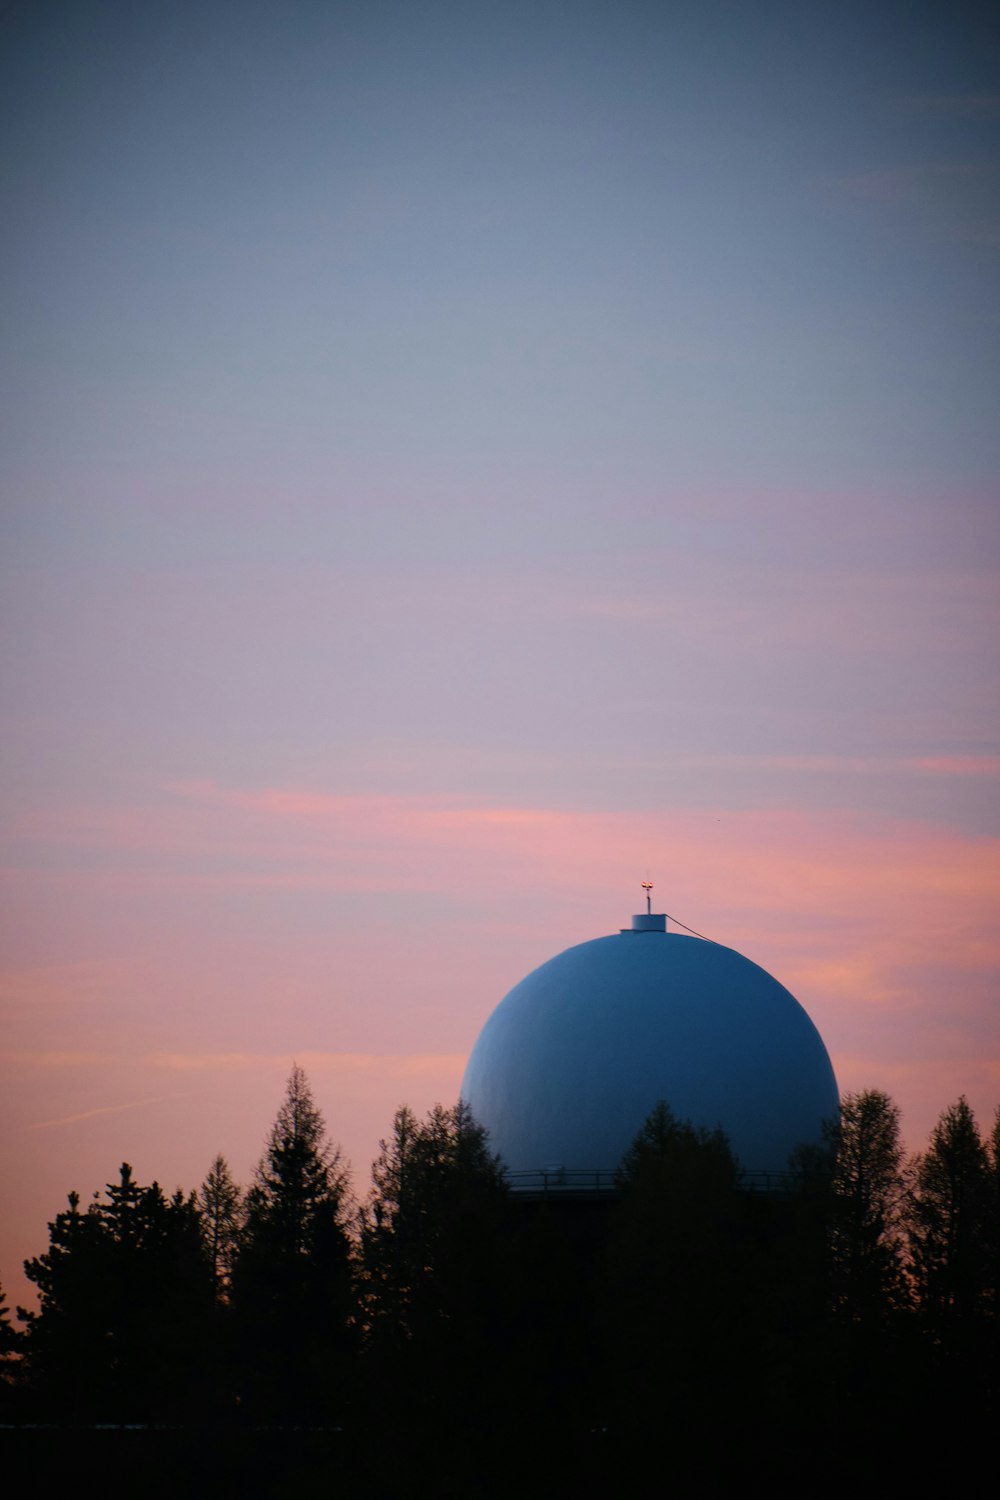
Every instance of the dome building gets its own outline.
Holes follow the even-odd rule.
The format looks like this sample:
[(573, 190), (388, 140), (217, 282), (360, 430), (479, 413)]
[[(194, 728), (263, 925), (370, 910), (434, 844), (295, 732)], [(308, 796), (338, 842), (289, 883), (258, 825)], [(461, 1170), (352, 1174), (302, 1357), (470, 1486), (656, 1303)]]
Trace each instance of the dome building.
[(509, 1169), (513, 1187), (532, 1188), (554, 1182), (610, 1186), (613, 1172), (657, 1101), (666, 1100), (675, 1116), (711, 1130), (721, 1126), (749, 1181), (786, 1170), (794, 1148), (821, 1141), (823, 1123), (838, 1114), (838, 1089), (824, 1042), (804, 1009), (773, 976), (727, 946), (667, 930), (667, 917), (646, 911), (618, 933), (573, 946), (537, 968), (510, 991), (487, 1020), (470, 1055), (460, 1092)]

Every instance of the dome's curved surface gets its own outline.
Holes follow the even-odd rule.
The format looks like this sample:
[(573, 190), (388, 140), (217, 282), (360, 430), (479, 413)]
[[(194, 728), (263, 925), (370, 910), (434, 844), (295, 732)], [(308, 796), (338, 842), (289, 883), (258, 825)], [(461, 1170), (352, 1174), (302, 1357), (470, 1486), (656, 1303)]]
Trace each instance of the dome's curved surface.
[(743, 1168), (782, 1172), (795, 1146), (820, 1141), (823, 1121), (836, 1115), (839, 1093), (825, 1045), (805, 1010), (771, 975), (729, 947), (665, 931), (665, 918), (643, 916), (629, 930), (572, 947), (536, 969), (510, 991), (484, 1025), (467, 1065), (461, 1093), (511, 1171), (608, 1169), (616, 1167), (651, 1109), (663, 1098), (678, 1118), (725, 1131)]

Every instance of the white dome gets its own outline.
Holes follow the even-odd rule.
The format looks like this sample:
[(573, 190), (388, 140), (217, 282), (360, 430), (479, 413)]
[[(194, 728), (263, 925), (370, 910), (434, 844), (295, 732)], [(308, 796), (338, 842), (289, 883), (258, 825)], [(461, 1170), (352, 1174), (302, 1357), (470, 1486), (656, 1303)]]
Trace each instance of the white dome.
[(461, 1090), (476, 1119), (489, 1131), (492, 1146), (513, 1172), (614, 1170), (657, 1101), (665, 1100), (676, 1117), (710, 1129), (721, 1126), (744, 1170), (782, 1172), (797, 1145), (820, 1142), (823, 1123), (838, 1113), (838, 1089), (823, 1041), (804, 1009), (771, 975), (733, 950), (711, 942), (666, 932), (664, 916), (635, 917), (632, 929), (574, 946), (539, 967), (513, 988), (488, 1019), (469, 1058)]

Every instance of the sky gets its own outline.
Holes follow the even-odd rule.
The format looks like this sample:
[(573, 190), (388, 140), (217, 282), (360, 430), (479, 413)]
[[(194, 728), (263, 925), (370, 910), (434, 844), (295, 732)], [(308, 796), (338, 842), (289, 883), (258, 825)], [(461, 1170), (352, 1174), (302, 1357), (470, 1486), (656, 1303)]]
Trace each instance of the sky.
[(86, 1200), (130, 1160), (139, 1181), (195, 1188), (219, 1151), (248, 1182), (295, 1059), (303, 1066), (360, 1194), (397, 1106), (453, 1102), (478, 1028), (511, 985), (562, 948), (625, 926), (652, 878), (655, 907), (764, 965), (803, 1002), (825, 1039), (842, 1089), (888, 1089), (913, 1150), (961, 1092), (987, 1127), (1000, 1100), (997, 661), (1000, 62), (988, 5), (422, 0), (175, 0), (171, 5), (39, 0), (6, 7), (2, 24), (3, 216), (2, 692), (3, 954), (0, 966), (0, 1282), (23, 1302), (22, 1259), (46, 1249), (46, 1225), (76, 1188)]

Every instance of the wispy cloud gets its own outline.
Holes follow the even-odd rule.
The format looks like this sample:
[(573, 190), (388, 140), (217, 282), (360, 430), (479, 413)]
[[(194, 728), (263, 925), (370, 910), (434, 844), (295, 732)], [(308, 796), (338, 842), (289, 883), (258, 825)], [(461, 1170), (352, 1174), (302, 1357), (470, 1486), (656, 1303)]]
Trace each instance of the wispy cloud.
[(311, 1076), (376, 1074), (388, 1080), (433, 1075), (465, 1067), (465, 1054), (445, 1053), (360, 1053), (306, 1050), (296, 1053), (294, 1059), (285, 1053), (269, 1054), (200, 1052), (147, 1054), (141, 1060), (151, 1067), (182, 1072), (245, 1071), (287, 1069), (293, 1061), (298, 1062)]
[(168, 1102), (171, 1096), (162, 1096), (155, 1098), (99, 1107), (62, 1117), (22, 1126), (23, 1131), (34, 1131), (50, 1129), (77, 1124), (94, 1118), (126, 1112)]
[[(657, 849), (670, 849), (670, 868), (691, 873), (706, 868), (706, 835), (712, 833), (715, 866), (741, 895), (761, 891), (764, 869), (792, 909), (848, 882), (858, 891), (891, 874), (896, 889), (910, 890), (916, 878), (932, 889), (949, 869), (957, 879), (982, 883), (997, 862), (997, 842), (911, 821), (773, 807), (766, 809), (652, 807), (623, 813), (427, 796), (340, 796), (305, 787), (236, 788), (203, 780), (171, 785), (172, 806), (153, 800), (147, 808), (93, 809), (84, 821), (50, 810), (46, 837), (53, 841), (80, 839), (105, 852), (101, 867), (46, 875), (46, 881), (85, 879), (89, 889), (138, 882), (192, 889), (326, 889), (362, 892), (417, 891), (504, 890), (511, 884), (567, 888), (594, 879), (599, 869), (644, 866)], [(732, 754), (673, 756), (615, 764), (628, 774), (644, 774), (651, 789), (682, 768), (761, 773), (783, 790), (788, 776), (956, 779), (995, 779), (1000, 773), (1000, 756), (939, 755), (926, 757)], [(735, 886), (734, 870), (754, 871), (745, 886)], [(10, 976), (0, 986), (15, 995), (22, 989)]]
[[(140, 1066), (172, 1072), (250, 1071), (284, 1069), (296, 1061), (311, 1073), (359, 1074), (377, 1071), (387, 1077), (403, 1077), (434, 1073), (464, 1065), (465, 1054), (451, 1053), (359, 1052), (303, 1050), (292, 1056), (287, 1053), (196, 1051), (169, 1051), (141, 1053), (56, 1049), (4, 1051), (0, 1056), (4, 1062), (25, 1068), (102, 1069), (117, 1066)], [(110, 1113), (161, 1102), (175, 1095), (126, 1104), (103, 1107), (45, 1124), (62, 1124), (104, 1113)]]
[(182, 798), (208, 804), (221, 805), (279, 818), (309, 821), (319, 819), (335, 823), (362, 823), (376, 832), (397, 830), (403, 817), (408, 828), (532, 827), (556, 826), (568, 816), (557, 811), (530, 806), (515, 806), (470, 803), (459, 797), (365, 795), (341, 796), (303, 788), (238, 789), (207, 780), (170, 783), (163, 789)]
[(67, 1048), (53, 1049), (21, 1049), (0, 1051), (0, 1057), (4, 1062), (25, 1068), (105, 1068), (124, 1061), (122, 1054), (109, 1051)]
[(936, 756), (915, 758), (910, 763), (913, 769), (921, 773), (936, 776), (973, 776), (994, 777), (1000, 774), (1000, 756)]

